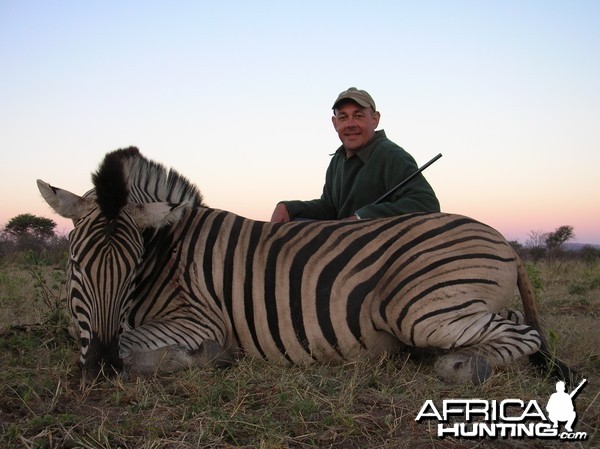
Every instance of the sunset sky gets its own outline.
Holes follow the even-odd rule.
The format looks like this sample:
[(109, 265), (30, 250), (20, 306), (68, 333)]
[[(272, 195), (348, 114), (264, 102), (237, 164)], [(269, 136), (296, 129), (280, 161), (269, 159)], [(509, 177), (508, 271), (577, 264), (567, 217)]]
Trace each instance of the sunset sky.
[(69, 222), (57, 216), (42, 199), (35, 182), (37, 178), (81, 195), (91, 187), (90, 176), (107, 152), (134, 144), (145, 156), (176, 169), (198, 185), (209, 205), (255, 219), (268, 220), (277, 201), (285, 199), (311, 199), (320, 196), (328, 163), (339, 142), (331, 123), (331, 106), (339, 92), (353, 85), (371, 92), (381, 113), (380, 129), (423, 164), (439, 152), (444, 156), (424, 172), (440, 199), (443, 211), (468, 215), (497, 228), (509, 239), (525, 243), (531, 231), (549, 232), (564, 224), (574, 226), (575, 242), (600, 244), (600, 1), (307, 1), (299, 2), (277, 1), (0, 1), (0, 228), (19, 213), (31, 213), (54, 219), (60, 232), (70, 230)]

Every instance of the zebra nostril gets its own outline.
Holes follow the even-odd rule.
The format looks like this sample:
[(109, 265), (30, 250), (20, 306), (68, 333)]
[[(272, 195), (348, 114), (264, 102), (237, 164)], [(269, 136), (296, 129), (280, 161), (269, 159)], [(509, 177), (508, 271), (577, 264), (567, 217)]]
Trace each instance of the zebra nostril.
[(81, 380), (84, 385), (91, 385), (95, 383), (114, 378), (121, 375), (121, 369), (114, 366), (110, 364), (101, 364), (82, 368), (82, 376)]
[(103, 362), (91, 364), (87, 364), (82, 367), (82, 377), (81, 379), (84, 385), (89, 385), (94, 383), (103, 381), (108, 379), (112, 379), (118, 376), (122, 375), (123, 370), (122, 367), (122, 362), (119, 361), (117, 364)]
[(118, 338), (114, 338), (107, 343), (102, 342), (98, 337), (94, 335), (89, 344), (82, 367), (82, 379), (85, 384), (93, 383), (93, 382), (113, 377), (123, 371), (123, 362), (119, 355), (118, 344)]

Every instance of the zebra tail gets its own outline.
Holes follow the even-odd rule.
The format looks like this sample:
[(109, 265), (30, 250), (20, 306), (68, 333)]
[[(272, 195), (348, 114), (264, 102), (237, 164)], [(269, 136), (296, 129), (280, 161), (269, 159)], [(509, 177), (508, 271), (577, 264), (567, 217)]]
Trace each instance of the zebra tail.
[(574, 385), (576, 374), (567, 364), (562, 361), (550, 350), (543, 327), (540, 320), (537, 308), (535, 293), (525, 266), (520, 258), (515, 253), (518, 275), (517, 284), (522, 301), (526, 323), (533, 328), (539, 333), (541, 340), (541, 344), (539, 350), (530, 356), (530, 362), (539, 369), (547, 376), (563, 381), (568, 385)]

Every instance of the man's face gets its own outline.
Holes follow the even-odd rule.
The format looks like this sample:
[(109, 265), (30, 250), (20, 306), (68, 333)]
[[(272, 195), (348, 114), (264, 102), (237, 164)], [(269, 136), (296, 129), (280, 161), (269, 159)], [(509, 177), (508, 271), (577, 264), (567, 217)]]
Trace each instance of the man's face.
[(335, 115), (331, 118), (337, 133), (349, 156), (353, 155), (360, 149), (367, 144), (374, 135), (379, 122), (380, 114), (367, 107), (363, 107), (351, 101), (344, 103), (335, 110)]

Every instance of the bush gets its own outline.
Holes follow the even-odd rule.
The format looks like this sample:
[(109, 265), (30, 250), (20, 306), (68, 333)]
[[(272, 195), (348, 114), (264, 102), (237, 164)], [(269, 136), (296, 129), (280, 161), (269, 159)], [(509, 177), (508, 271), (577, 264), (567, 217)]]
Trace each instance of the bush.
[(600, 262), (600, 248), (594, 247), (590, 245), (586, 245), (580, 250), (579, 255), (587, 264), (591, 265)]
[(14, 242), (4, 236), (0, 234), (0, 262), (3, 261), (8, 258), (9, 255), (14, 253), (15, 251), (15, 246)]
[(68, 259), (68, 240), (66, 236), (57, 236), (46, 240), (29, 236), (17, 238), (12, 238), (8, 237), (4, 234), (0, 239), (0, 264), (11, 264), (16, 263), (22, 265), (27, 265), (33, 262), (47, 266), (56, 265), (65, 267)]
[(542, 293), (544, 289), (544, 283), (542, 277), (541, 270), (534, 264), (530, 263), (526, 263), (525, 265), (530, 280), (534, 289), (536, 297), (539, 301)]
[(568, 290), (569, 294), (578, 295), (580, 295), (584, 294), (588, 291), (588, 287), (587, 283), (579, 281), (578, 281), (570, 284), (569, 283)]

